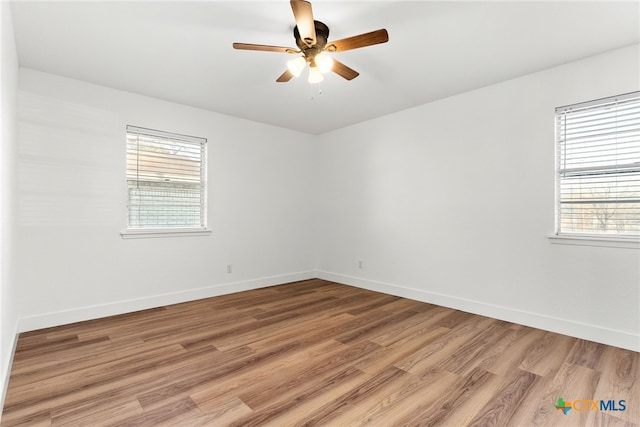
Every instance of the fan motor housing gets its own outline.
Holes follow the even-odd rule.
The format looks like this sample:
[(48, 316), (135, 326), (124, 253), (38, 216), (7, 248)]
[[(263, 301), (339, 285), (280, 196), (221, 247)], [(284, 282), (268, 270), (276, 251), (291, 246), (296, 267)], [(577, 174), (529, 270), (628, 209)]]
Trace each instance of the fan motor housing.
[(329, 27), (320, 21), (314, 21), (316, 36), (316, 43), (310, 47), (302, 40), (297, 26), (295, 26), (293, 31), (297, 46), (304, 54), (306, 58), (312, 59), (326, 47), (329, 35)]

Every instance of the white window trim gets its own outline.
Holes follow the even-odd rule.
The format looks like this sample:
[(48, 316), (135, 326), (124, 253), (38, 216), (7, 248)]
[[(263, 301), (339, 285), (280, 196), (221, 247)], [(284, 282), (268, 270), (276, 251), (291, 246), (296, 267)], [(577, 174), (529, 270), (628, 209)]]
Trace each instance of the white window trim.
[(640, 249), (640, 238), (633, 237), (605, 236), (582, 235), (576, 234), (554, 234), (548, 236), (550, 243), (562, 245), (588, 246), (630, 249)]
[(211, 234), (211, 230), (207, 229), (175, 229), (152, 229), (130, 230), (125, 230), (120, 233), (123, 239), (138, 239), (153, 238), (176, 237), (188, 237), (207, 236)]
[[(556, 233), (548, 236), (550, 243), (564, 245), (588, 246), (617, 248), (630, 249), (640, 249), (640, 236), (629, 236), (609, 234), (591, 234), (569, 233), (559, 232), (559, 217), (560, 213), (559, 194), (559, 157), (556, 153), (556, 167), (555, 178), (556, 182), (555, 201), (555, 213)], [(594, 100), (562, 107), (557, 107), (554, 115), (555, 127), (557, 133), (557, 111), (563, 109), (570, 107), (584, 107), (601, 104), (603, 100), (616, 98), (621, 99), (638, 96), (636, 91), (631, 93)], [(557, 143), (558, 139), (556, 135), (556, 150), (558, 150)]]
[[(190, 237), (209, 236), (212, 231), (206, 227), (207, 209), (207, 198), (205, 193), (202, 208), (203, 214), (204, 227), (186, 228), (173, 228), (169, 227), (165, 228), (148, 229), (144, 228), (126, 228), (120, 232), (122, 239), (141, 239), (156, 238), (179, 237)], [(157, 136), (163, 138), (171, 138), (179, 136), (181, 140), (197, 143), (207, 143), (206, 138), (194, 137), (188, 135), (176, 134), (153, 129), (144, 128), (136, 126), (127, 125), (127, 131), (138, 131), (145, 134)], [(203, 160), (205, 167), (202, 173), (202, 178), (205, 184), (204, 187), (206, 192), (207, 184), (207, 175), (208, 153), (205, 148), (203, 155)]]

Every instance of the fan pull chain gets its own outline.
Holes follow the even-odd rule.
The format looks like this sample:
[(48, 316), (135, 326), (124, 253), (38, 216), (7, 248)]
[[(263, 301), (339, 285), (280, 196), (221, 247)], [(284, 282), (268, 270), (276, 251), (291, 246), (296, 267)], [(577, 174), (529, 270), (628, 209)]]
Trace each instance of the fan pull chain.
[(317, 84), (310, 84), (310, 100), (312, 101), (316, 99), (316, 96), (314, 96), (314, 89), (316, 86), (317, 85), (317, 96), (323, 95), (321, 83), (317, 83)]

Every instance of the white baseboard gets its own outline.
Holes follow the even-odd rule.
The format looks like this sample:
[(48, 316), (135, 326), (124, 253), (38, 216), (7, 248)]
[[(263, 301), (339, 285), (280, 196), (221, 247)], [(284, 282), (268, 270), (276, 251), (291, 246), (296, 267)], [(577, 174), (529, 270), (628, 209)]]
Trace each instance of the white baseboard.
[(18, 320), (18, 332), (23, 332), (105, 317), (190, 301), (222, 295), (286, 283), (316, 278), (315, 270), (295, 273), (265, 277), (244, 281), (227, 283), (196, 289), (110, 303), (92, 306), (82, 307), (69, 310), (47, 313), (35, 316), (23, 317)]
[(6, 360), (4, 360), (3, 366), (0, 367), (2, 376), (1, 375), (0, 385), (2, 388), (0, 391), (0, 421), (1, 421), (4, 404), (6, 395), (8, 388), (10, 377), (11, 369), (16, 349), (18, 338), (17, 325), (17, 321), (13, 331), (15, 331), (12, 335), (11, 351), (9, 353)]
[(502, 306), (494, 305), (458, 297), (359, 278), (351, 276), (323, 271), (317, 271), (317, 277), (323, 279), (339, 283), (429, 303), (510, 322), (591, 341), (640, 352), (640, 336), (627, 332), (605, 328), (598, 326), (526, 311), (518, 310)]
[(550, 316), (438, 293), (365, 279), (326, 271), (307, 271), (222, 284), (208, 287), (100, 305), (92, 306), (22, 318), (18, 320), (17, 332), (22, 332), (99, 318), (232, 293), (303, 280), (318, 278), (451, 308), (523, 325), (640, 352), (640, 336), (627, 332)]

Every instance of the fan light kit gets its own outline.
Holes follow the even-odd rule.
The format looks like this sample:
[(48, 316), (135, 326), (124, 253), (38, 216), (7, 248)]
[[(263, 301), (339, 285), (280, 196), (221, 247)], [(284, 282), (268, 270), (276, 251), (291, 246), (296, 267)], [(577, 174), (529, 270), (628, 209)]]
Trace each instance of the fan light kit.
[(319, 83), (324, 79), (323, 74), (332, 71), (339, 75), (347, 80), (351, 80), (357, 77), (359, 73), (331, 57), (328, 53), (345, 51), (388, 42), (388, 35), (386, 28), (328, 43), (329, 29), (324, 23), (314, 20), (311, 5), (308, 1), (300, 0), (290, 0), (290, 2), (296, 23), (293, 32), (298, 49), (287, 47), (240, 43), (233, 43), (233, 48), (241, 50), (250, 50), (296, 54), (303, 54), (287, 62), (287, 70), (275, 81), (280, 82), (286, 82), (300, 75), (308, 62), (309, 66), (309, 83)]

